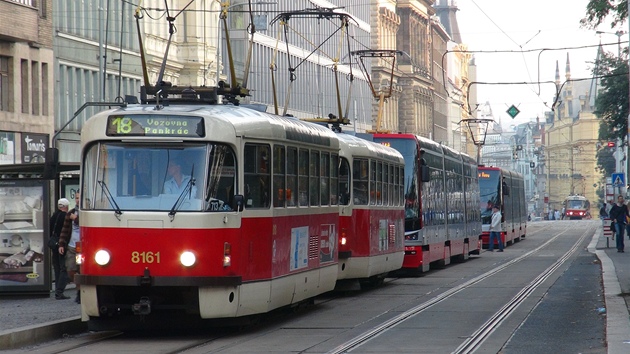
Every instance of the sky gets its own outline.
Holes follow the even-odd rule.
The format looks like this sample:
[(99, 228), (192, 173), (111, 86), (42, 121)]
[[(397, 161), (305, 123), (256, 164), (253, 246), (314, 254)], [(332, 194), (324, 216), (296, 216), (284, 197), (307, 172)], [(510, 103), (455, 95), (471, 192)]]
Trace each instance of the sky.
[[(550, 111), (555, 91), (555, 85), (549, 83), (537, 84), (506, 84), (512, 82), (520, 82), (555, 81), (556, 60), (558, 61), (561, 83), (565, 81), (565, 69), (568, 52), (572, 79), (592, 77), (591, 71), (597, 52), (597, 47), (566, 49), (562, 48), (592, 46), (600, 43), (607, 44), (603, 49), (617, 54), (619, 37), (615, 33), (618, 29), (626, 33), (621, 36), (622, 47), (628, 46), (627, 23), (619, 28), (612, 28), (607, 24), (601, 25), (597, 30), (611, 33), (596, 34), (596, 30), (580, 29), (580, 19), (585, 17), (587, 0), (539, 0), (517, 1), (493, 0), (457, 0), (457, 19), (463, 43), (467, 45), (469, 50), (490, 51), (515, 51), (511, 53), (474, 53), (477, 70), (477, 82), (500, 83), (491, 85), (485, 84), (477, 86), (479, 103), (489, 102), (496, 122), (501, 121), (502, 127), (508, 128), (512, 125), (535, 121), (537, 116), (544, 122), (544, 112)], [(521, 111), (513, 120), (506, 112), (511, 105), (515, 105)], [(521, 53), (522, 50), (536, 50), (528, 53)], [(537, 49), (554, 49), (541, 52)]]

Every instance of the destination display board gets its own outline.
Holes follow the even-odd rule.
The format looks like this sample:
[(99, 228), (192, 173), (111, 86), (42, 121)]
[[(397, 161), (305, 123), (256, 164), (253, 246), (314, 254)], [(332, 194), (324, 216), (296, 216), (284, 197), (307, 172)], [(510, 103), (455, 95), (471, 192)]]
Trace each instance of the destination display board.
[(106, 131), (106, 136), (131, 136), (136, 137), (141, 136), (164, 137), (189, 137), (198, 138), (205, 137), (204, 119), (202, 117), (190, 116), (147, 114), (141, 115), (112, 115), (108, 117)]

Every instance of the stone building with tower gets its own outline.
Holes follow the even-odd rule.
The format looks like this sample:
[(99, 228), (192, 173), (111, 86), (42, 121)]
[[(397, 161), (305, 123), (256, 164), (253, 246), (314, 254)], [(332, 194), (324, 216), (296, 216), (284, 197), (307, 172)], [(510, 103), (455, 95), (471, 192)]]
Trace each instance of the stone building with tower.
[(556, 73), (555, 77), (556, 87), (561, 88), (556, 99), (553, 112), (548, 114), (545, 128), (544, 167), (546, 175), (546, 195), (548, 199), (548, 208), (561, 210), (563, 199), (570, 195), (582, 195), (588, 198), (592, 203), (598, 203), (597, 188), (601, 188), (602, 174), (597, 168), (597, 161), (596, 157), (600, 119), (594, 115), (595, 101), (597, 90), (597, 79), (571, 81), (570, 59), (567, 53), (564, 79), (561, 80), (558, 62), (556, 66)]

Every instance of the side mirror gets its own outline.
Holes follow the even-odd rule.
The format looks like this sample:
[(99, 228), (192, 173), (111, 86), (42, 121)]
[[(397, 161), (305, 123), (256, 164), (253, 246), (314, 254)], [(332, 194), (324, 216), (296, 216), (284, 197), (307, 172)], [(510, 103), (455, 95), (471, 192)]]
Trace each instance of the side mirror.
[(242, 212), (244, 208), (244, 196), (242, 195), (234, 195), (234, 196), (231, 207), (232, 207), (232, 209), (237, 211)]
[(429, 182), (430, 180), (430, 172), (429, 167), (425, 165), (421, 165), (420, 167), (421, 177), (421, 181), (424, 182)]
[(44, 165), (43, 178), (48, 180), (55, 179), (57, 175), (58, 171), (59, 159), (59, 149), (50, 147), (46, 149), (45, 154), (45, 161)]

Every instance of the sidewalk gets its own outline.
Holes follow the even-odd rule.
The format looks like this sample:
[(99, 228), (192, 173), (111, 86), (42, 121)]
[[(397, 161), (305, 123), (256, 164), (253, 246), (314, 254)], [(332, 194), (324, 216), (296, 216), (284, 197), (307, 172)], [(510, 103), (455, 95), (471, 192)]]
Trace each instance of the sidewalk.
[(74, 302), (76, 291), (75, 285), (70, 283), (64, 294), (71, 299), (63, 300), (56, 300), (52, 291), (48, 297), (42, 296), (0, 296), (0, 349), (7, 349), (17, 348), (34, 343), (62, 338), (64, 334), (70, 334), (79, 333), (87, 330), (87, 325), (80, 320), (81, 311), (80, 305)]
[[(87, 325), (80, 320), (80, 306), (73, 301), (76, 291), (74, 287), (66, 290), (65, 295), (72, 297), (67, 300), (55, 300), (52, 292), (49, 297), (0, 297), (0, 348), (5, 349), (17, 348), (37, 342), (52, 340), (60, 338), (65, 334), (79, 333), (88, 329)], [(588, 248), (589, 252), (596, 254), (601, 261), (607, 318), (607, 333), (608, 353), (614, 354), (623, 353), (630, 353), (630, 310), (624, 297), (630, 296), (630, 239), (625, 239), (626, 253), (618, 253), (615, 247), (615, 242), (610, 239), (608, 249), (601, 226), (593, 236)]]
[(607, 241), (606, 237), (603, 236), (603, 229), (599, 226), (588, 247), (589, 252), (596, 254), (601, 261), (607, 319), (606, 324), (606, 336), (608, 348), (608, 353), (614, 354), (619, 353), (630, 353), (630, 308), (627, 303), (625, 298), (630, 295), (630, 240), (627, 235), (624, 243), (626, 252), (622, 253), (618, 253), (615, 245), (615, 241), (611, 239)]

